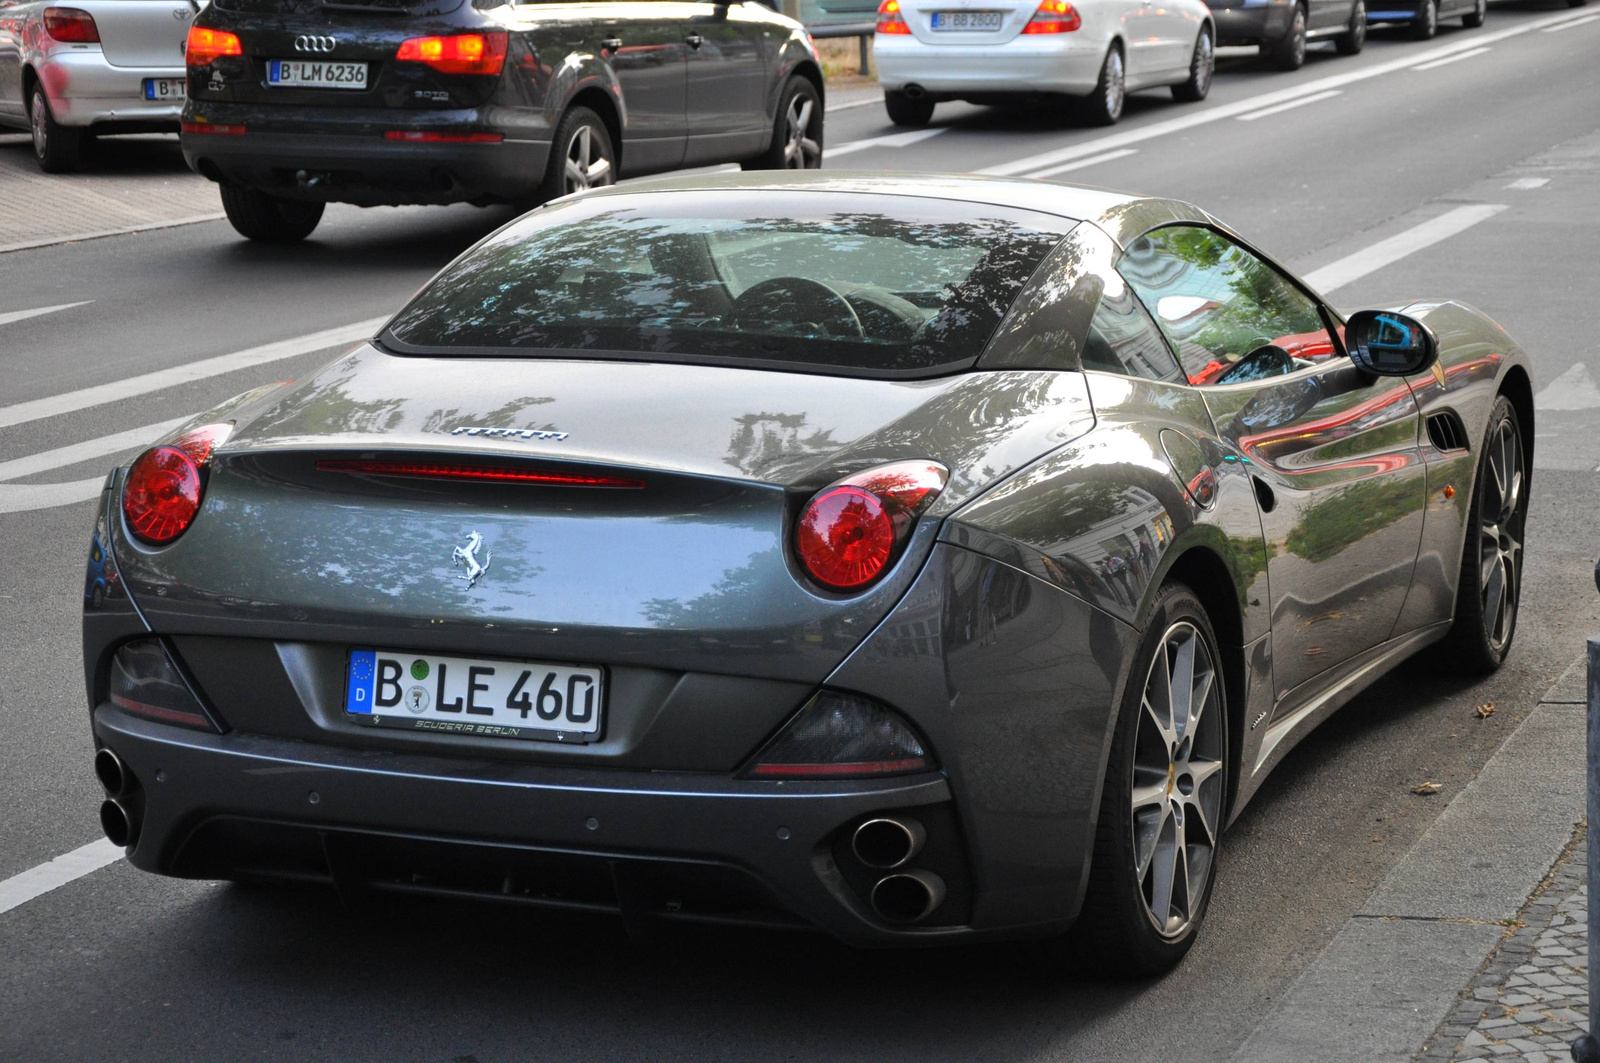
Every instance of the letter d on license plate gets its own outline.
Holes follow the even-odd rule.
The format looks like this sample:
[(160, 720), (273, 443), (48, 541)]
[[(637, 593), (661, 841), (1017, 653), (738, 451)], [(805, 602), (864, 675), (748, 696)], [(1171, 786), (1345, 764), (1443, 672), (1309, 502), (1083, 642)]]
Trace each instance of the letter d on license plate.
[(603, 670), (599, 668), (491, 658), (458, 658), (398, 651), (352, 649), (347, 670), (346, 710), (348, 718), (365, 724), (468, 735), (579, 743), (597, 741), (601, 735), (604, 707)]

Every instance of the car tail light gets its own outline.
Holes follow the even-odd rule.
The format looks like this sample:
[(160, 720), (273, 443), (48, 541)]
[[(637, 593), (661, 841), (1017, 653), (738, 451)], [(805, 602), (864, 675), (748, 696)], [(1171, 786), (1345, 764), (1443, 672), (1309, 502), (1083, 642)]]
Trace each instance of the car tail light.
[(523, 468), (454, 463), (374, 459), (320, 460), (316, 464), (317, 470), (373, 475), (448, 480), (467, 480), (538, 485), (625, 489), (641, 489), (646, 486), (643, 481), (616, 477), (555, 472)]
[(128, 643), (117, 650), (111, 665), (109, 696), (111, 703), (131, 714), (158, 721), (215, 733), (221, 733), (159, 639), (149, 638)]
[(64, 43), (100, 43), (100, 38), (94, 18), (89, 12), (79, 9), (63, 7), (52, 7), (44, 9), (43, 18), (44, 27), (48, 35), (55, 40)]
[(502, 70), (508, 46), (508, 34), (504, 32), (479, 34), (465, 34), (411, 38), (403, 41), (396, 54), (396, 60), (420, 62), (446, 74), (498, 75)]
[(1075, 31), (1082, 27), (1081, 17), (1074, 7), (1065, 0), (1042, 0), (1037, 10), (1022, 30), (1022, 34), (1055, 34)]
[(946, 484), (948, 469), (932, 461), (908, 461), (889, 464), (855, 474), (823, 489), (806, 504), (798, 523), (796, 541), (798, 558), (805, 571), (820, 584), (834, 590), (852, 590), (866, 586), (883, 573), (911, 530), (917, 516), (931, 504)]
[(902, 13), (899, 0), (883, 0), (879, 5), (875, 30), (877, 34), (898, 35), (908, 35), (912, 32)]
[(502, 143), (503, 133), (457, 133), (411, 130), (391, 130), (384, 133), (383, 140), (390, 141), (428, 143)]
[(148, 450), (133, 462), (123, 487), (122, 508), (129, 530), (140, 541), (150, 545), (163, 545), (174, 540), (186, 531), (199, 511), (204, 487), (204, 474), (213, 450), (232, 432), (232, 424), (204, 425), (170, 442)]
[(229, 135), (243, 135), (247, 132), (245, 125), (216, 123), (205, 121), (185, 121), (180, 124), (183, 133), (196, 134)]
[(779, 732), (754, 759), (754, 764), (743, 773), (750, 778), (835, 778), (899, 774), (932, 769), (936, 764), (910, 723), (893, 710), (871, 698), (849, 693), (821, 690)]
[(185, 49), (186, 65), (192, 67), (206, 67), (219, 57), (243, 55), (242, 43), (238, 36), (229, 32), (194, 26), (190, 26)]

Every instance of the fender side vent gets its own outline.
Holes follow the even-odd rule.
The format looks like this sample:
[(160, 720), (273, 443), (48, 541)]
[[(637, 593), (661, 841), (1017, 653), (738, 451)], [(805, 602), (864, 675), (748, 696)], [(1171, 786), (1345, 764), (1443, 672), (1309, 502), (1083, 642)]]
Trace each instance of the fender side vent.
[(1440, 451), (1468, 450), (1467, 433), (1459, 415), (1452, 410), (1429, 415), (1425, 421), (1429, 438), (1433, 446)]

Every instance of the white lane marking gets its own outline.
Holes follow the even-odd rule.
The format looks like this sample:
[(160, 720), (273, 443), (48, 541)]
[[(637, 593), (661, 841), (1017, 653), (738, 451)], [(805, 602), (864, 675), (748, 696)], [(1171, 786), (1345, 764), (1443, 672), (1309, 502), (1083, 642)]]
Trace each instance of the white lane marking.
[(181, 417), (88, 440), (0, 463), (0, 481), (12, 480), (58, 468), (63, 468), (101, 457), (143, 447), (164, 436), (191, 418)]
[(935, 127), (857, 140), (825, 149), (825, 158), (834, 158), (863, 150), (880, 147), (904, 147), (946, 132), (951, 127)]
[(75, 302), (25, 310), (0, 313), (0, 325), (4, 325), (19, 321), (68, 309), (89, 304), (92, 300)]
[(1120, 149), (1091, 157), (1046, 168), (1023, 176), (1034, 178), (1046, 178), (1060, 174), (1137, 154), (1137, 149)]
[(52, 508), (79, 503), (94, 498), (101, 492), (105, 479), (103, 475), (71, 482), (28, 485), (0, 484), (0, 514), (23, 512)]
[(1505, 187), (1510, 190), (1534, 190), (1545, 186), (1550, 182), (1550, 178), (1529, 177), (1515, 179)]
[(1550, 33), (1559, 32), (1571, 28), (1600, 21), (1600, 14), (1589, 14), (1558, 25), (1545, 28), (1541, 32)]
[(1054, 164), (1152, 140), (1291, 100), (1411, 68), (1419, 61), (1452, 55), (1476, 45), (1488, 45), (1575, 18), (1570, 12), (1485, 34), (1477, 34), (1472, 40), (1443, 46), (1423, 54), (1389, 61), (1361, 69), (1322, 78), (1291, 88), (1265, 93), (1232, 103), (1196, 110), (1174, 118), (1007, 162), (975, 171), (980, 174), (1010, 176), (1037, 170)]
[(1303, 278), (1313, 289), (1326, 294), (1474, 226), (1507, 209), (1503, 204), (1471, 204), (1456, 208), (1309, 273)]
[(15, 252), (67, 243), (91, 240), (114, 236), (131, 234), (167, 228), (178, 227), (224, 219), (226, 215), (221, 212), (180, 218), (120, 228), (57, 236), (34, 241), (0, 245), (0, 253)]
[(31, 868), (0, 882), (0, 914), (13, 909), (41, 895), (115, 862), (124, 856), (124, 850), (105, 839), (101, 839)]
[(1466, 51), (1413, 66), (1412, 70), (1421, 71), (1431, 70), (1462, 60), (1484, 54), (1492, 50), (1488, 47), (1478, 47)]
[(1253, 121), (1300, 107), (1309, 104), (1332, 98), (1341, 94), (1340, 90), (1330, 90), (1283, 103), (1247, 114), (1235, 116), (1237, 121)]
[(369, 339), (388, 316), (374, 318), (191, 363), (56, 395), (0, 407), (0, 428), (68, 413), (247, 368)]
[(1600, 407), (1600, 389), (1582, 361), (1578, 362), (1551, 381), (1535, 396), (1536, 410), (1584, 410)]
[(825, 114), (848, 109), (853, 109), (880, 103), (883, 101), (878, 97), (870, 97), (865, 99), (850, 101), (838, 104), (828, 104), (825, 109)]

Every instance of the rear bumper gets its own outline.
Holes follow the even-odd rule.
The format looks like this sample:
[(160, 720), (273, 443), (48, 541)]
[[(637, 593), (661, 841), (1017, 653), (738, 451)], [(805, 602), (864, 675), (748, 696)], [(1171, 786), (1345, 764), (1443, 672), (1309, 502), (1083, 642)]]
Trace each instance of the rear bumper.
[(1059, 93), (1084, 96), (1093, 90), (1098, 78), (1106, 46), (1082, 39), (1050, 40), (1038, 45), (1031, 38), (1019, 38), (999, 45), (934, 45), (913, 38), (876, 36), (875, 59), (882, 87), (893, 92), (915, 84), (934, 95), (956, 97), (966, 94), (1014, 93)]
[[(683, 773), (596, 771), (342, 749), (238, 733), (210, 735), (145, 721), (103, 704), (93, 714), (97, 742), (113, 750), (138, 782), (139, 835), (128, 856), (136, 867), (163, 874), (263, 876), (520, 901), (552, 907), (622, 911), (623, 916), (675, 916), (708, 921), (810, 924), (857, 944), (927, 943), (975, 935), (968, 927), (896, 928), (880, 921), (835, 868), (832, 856), (840, 828), (882, 811), (936, 809), (950, 800), (950, 785), (937, 773), (853, 783), (779, 783)], [(684, 897), (629, 888), (623, 883), (677, 880), (698, 875), (748, 882), (742, 905), (706, 908), (691, 887)], [(389, 852), (383, 868), (341, 866), (333, 846), (352, 853)], [(531, 891), (504, 883), (538, 880), (537, 867), (566, 866), (566, 881)], [(411, 862), (441, 870), (431, 891)], [(599, 867), (602, 889), (583, 888)], [(489, 888), (471, 888), (474, 874)]]
[(1282, 39), (1288, 32), (1294, 6), (1288, 3), (1274, 2), (1235, 7), (1212, 7), (1211, 11), (1216, 27), (1218, 43), (1225, 46), (1234, 45), (1272, 44)]
[(119, 67), (110, 65), (101, 52), (56, 50), (42, 63), (38, 72), (58, 123), (73, 127), (104, 127), (107, 132), (118, 126), (177, 132), (183, 100), (145, 100), (144, 83), (146, 79), (185, 78), (184, 67)]
[[(202, 111), (212, 124), (245, 126), (245, 135), (182, 134), (182, 149), (188, 166), (212, 180), (242, 185), (289, 198), (370, 205), (439, 204), (473, 200), (515, 201), (531, 196), (543, 176), (549, 150), (548, 142), (508, 134), (498, 143), (423, 143), (384, 140), (383, 133), (390, 129), (413, 129), (449, 133), (482, 133), (493, 129), (474, 110), (401, 115), (375, 120), (365, 115), (346, 123), (321, 122), (302, 131), (284, 131), (285, 121), (264, 115), (258, 108), (204, 105)], [(300, 170), (319, 178), (309, 186), (296, 179)]]

